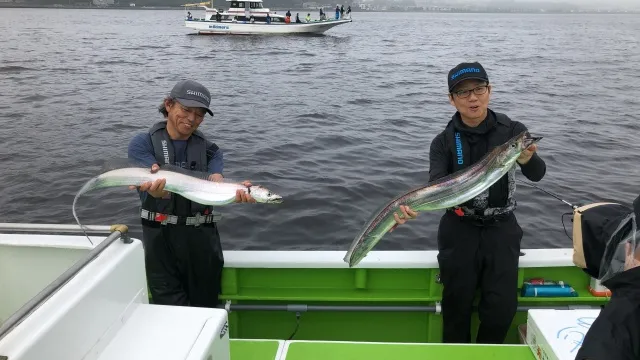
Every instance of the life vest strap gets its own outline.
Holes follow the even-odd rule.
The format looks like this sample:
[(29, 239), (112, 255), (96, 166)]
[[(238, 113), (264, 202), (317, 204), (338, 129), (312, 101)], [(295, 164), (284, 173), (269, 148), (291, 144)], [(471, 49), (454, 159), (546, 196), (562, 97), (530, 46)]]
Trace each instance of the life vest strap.
[(180, 224), (197, 227), (202, 224), (215, 223), (220, 221), (222, 217), (221, 213), (204, 214), (196, 213), (196, 216), (185, 217), (149, 211), (145, 209), (141, 209), (140, 215), (142, 219), (161, 223), (162, 225), (171, 224), (175, 225)]

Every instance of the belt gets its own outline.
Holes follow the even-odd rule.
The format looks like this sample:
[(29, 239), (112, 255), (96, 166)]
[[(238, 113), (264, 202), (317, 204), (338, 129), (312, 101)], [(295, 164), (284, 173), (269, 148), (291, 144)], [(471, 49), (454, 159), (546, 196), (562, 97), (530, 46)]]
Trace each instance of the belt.
[(459, 217), (464, 220), (469, 220), (479, 222), (484, 224), (487, 223), (494, 223), (504, 219), (512, 212), (510, 211), (503, 213), (492, 215), (477, 215), (474, 210), (474, 213), (467, 212), (461, 208), (450, 208), (446, 210), (446, 211), (455, 215)]
[(198, 227), (202, 224), (214, 223), (219, 221), (222, 217), (222, 214), (218, 213), (208, 214), (202, 214), (198, 213), (194, 216), (188, 217), (165, 214), (156, 212), (152, 212), (144, 209), (142, 209), (140, 214), (141, 218), (149, 221), (153, 221), (161, 223), (162, 225), (171, 224), (178, 225), (176, 224), (181, 224)]

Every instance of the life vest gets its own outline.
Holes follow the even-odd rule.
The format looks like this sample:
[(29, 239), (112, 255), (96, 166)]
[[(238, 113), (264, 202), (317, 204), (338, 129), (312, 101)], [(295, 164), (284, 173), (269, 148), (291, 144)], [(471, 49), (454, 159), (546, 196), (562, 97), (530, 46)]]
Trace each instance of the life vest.
[[(491, 200), (497, 197), (494, 192), (499, 191), (494, 185), (472, 199), (460, 206), (465, 213), (480, 216), (487, 216), (498, 215), (510, 212), (516, 208), (517, 204), (513, 196), (516, 188), (515, 177), (516, 166), (513, 166), (506, 174), (508, 185), (508, 193), (506, 201), (501, 201)], [(451, 155), (450, 171), (453, 173), (466, 168), (472, 164), (471, 161), (470, 146), (467, 137), (464, 132), (460, 131), (456, 128), (452, 119), (448, 124), (445, 130), (445, 138), (450, 149)], [(488, 110), (494, 114), (496, 123), (486, 134), (479, 134), (476, 136), (483, 136), (487, 139), (488, 145), (487, 154), (494, 148), (503, 144), (511, 138), (511, 121), (506, 115)]]
[[(203, 214), (210, 214), (213, 210), (211, 206), (205, 206), (189, 200), (183, 197), (170, 192), (170, 198), (155, 198), (149, 195), (142, 203), (142, 209), (152, 212), (156, 212), (170, 215), (183, 216), (193, 216), (198, 213)], [(207, 141), (202, 132), (197, 130), (187, 139), (186, 152), (186, 163), (190, 170), (200, 171), (204, 172), (208, 171), (208, 165), (209, 161), (218, 148), (216, 144)], [(166, 129), (166, 121), (156, 123), (156, 124), (150, 128), (149, 132), (154, 150), (155, 157), (159, 164), (175, 164), (175, 154), (173, 144)]]

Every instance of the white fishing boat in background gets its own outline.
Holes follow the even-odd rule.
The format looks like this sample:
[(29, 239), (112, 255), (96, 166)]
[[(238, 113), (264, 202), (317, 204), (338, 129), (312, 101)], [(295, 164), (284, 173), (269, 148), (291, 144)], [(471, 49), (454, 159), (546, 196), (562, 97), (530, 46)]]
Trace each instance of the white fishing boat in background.
[(226, 0), (231, 6), (226, 10), (206, 6), (202, 3), (198, 4), (185, 4), (186, 7), (204, 8), (205, 14), (203, 18), (188, 16), (185, 20), (185, 27), (196, 30), (199, 34), (239, 34), (243, 35), (262, 34), (320, 34), (338, 25), (352, 22), (350, 14), (341, 19), (329, 18), (311, 20), (307, 22), (303, 16), (298, 24), (293, 15), (290, 22), (285, 22), (286, 16), (281, 14), (272, 13), (269, 8), (264, 8), (262, 0), (239, 1), (235, 0)]

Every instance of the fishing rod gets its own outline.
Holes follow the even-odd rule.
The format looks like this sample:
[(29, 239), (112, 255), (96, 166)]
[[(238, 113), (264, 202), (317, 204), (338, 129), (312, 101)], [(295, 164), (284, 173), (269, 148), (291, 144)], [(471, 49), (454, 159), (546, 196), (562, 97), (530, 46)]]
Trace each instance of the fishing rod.
[[(518, 181), (524, 184), (537, 189), (566, 204), (572, 208), (572, 210), (576, 210), (579, 206), (571, 203), (563, 199), (559, 196), (538, 186), (534, 184), (520, 179), (515, 179)], [(568, 213), (563, 213), (561, 216), (561, 220), (565, 234), (572, 242), (573, 240), (569, 235), (566, 229), (566, 227), (564, 221), (564, 216), (567, 215), (571, 215), (574, 213), (572, 212), (566, 212)]]
[(579, 208), (577, 207), (579, 206), (575, 205), (574, 205), (563, 199), (557, 195), (538, 186), (532, 183), (519, 179), (516, 179), (522, 183), (535, 188), (555, 198), (568, 205), (573, 209)]

